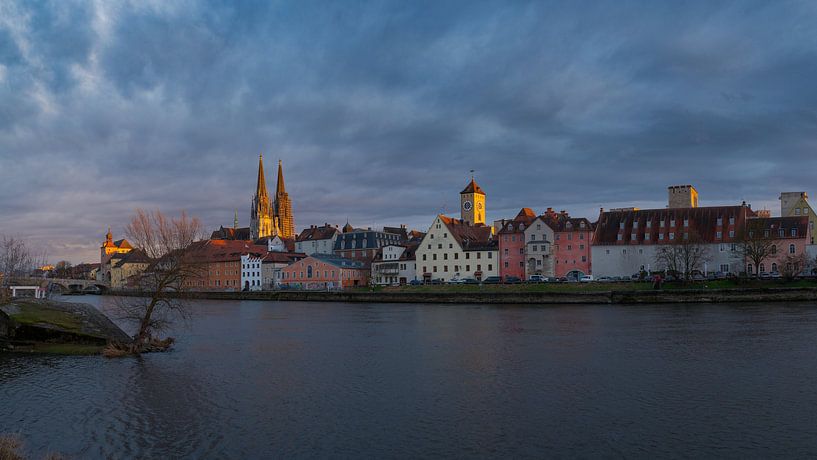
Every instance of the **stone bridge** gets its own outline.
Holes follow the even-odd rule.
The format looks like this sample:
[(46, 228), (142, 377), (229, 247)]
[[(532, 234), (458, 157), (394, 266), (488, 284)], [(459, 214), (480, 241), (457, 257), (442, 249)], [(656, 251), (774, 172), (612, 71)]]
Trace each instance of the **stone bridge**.
[(79, 279), (41, 278), (17, 278), (12, 280), (12, 284), (16, 285), (41, 286), (51, 289), (57, 288), (63, 292), (89, 290), (96, 287), (104, 291), (110, 289), (109, 283), (95, 280)]

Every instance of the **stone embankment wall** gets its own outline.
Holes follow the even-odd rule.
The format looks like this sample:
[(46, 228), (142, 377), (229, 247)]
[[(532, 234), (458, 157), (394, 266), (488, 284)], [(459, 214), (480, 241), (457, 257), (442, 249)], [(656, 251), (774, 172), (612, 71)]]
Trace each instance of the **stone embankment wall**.
[[(454, 304), (529, 304), (533, 305), (552, 304), (647, 304), (672, 303), (763, 302), (806, 301), (817, 301), (817, 288), (764, 288), (760, 289), (685, 290), (629, 291), (542, 292), (355, 292), (280, 291), (274, 292), (200, 292), (186, 293), (185, 297), (197, 299), (335, 302), (401, 303)], [(140, 293), (119, 291), (108, 293), (114, 295), (136, 296)]]

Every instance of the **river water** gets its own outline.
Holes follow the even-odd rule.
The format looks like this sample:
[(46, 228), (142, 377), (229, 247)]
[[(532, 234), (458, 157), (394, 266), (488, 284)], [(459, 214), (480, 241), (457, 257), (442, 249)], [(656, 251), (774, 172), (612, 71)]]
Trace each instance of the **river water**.
[[(817, 453), (817, 307), (807, 304), (655, 306), (592, 306), (520, 307), (198, 301), (193, 319), (172, 333), (179, 339), (173, 352), (134, 358), (71, 357), (0, 355), (0, 432), (19, 432), (34, 456), (56, 451), (73, 458), (264, 458), (571, 457), (814, 457)], [(104, 311), (111, 298), (90, 296), (69, 299), (93, 302)]]

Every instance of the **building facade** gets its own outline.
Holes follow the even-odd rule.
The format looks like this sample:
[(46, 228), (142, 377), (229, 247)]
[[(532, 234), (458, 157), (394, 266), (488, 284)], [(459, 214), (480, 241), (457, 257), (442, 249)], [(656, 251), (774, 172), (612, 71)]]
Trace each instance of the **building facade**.
[(300, 233), (295, 240), (295, 251), (309, 255), (316, 254), (333, 254), (335, 246), (335, 240), (340, 233), (339, 229), (326, 223), (322, 226), (311, 226)]
[(470, 278), (481, 280), (490, 276), (499, 276), (499, 242), (492, 236), (492, 228), (484, 225), (471, 225), (459, 219), (438, 215), (435, 219), (416, 250), (416, 261), (418, 273), (424, 281), (439, 280), (447, 282), (453, 279)]
[(547, 219), (543, 216), (538, 216), (524, 229), (525, 251), (525, 277), (528, 278), (532, 275), (540, 275), (548, 277), (556, 277), (555, 262), (555, 258), (553, 250), (555, 237), (555, 233), (551, 225), (550, 219)]
[(337, 235), (335, 239), (333, 253), (338, 256), (343, 258), (357, 260), (369, 264), (377, 253), (379, 249), (387, 245), (403, 244), (405, 241), (399, 233), (393, 233), (386, 231), (371, 230), (371, 228), (363, 229), (354, 229), (347, 223), (343, 233)]
[(527, 264), (527, 242), (525, 234), (531, 224), (537, 217), (535, 213), (529, 208), (523, 208), (514, 219), (505, 222), (499, 231), (497, 235), (499, 250), (499, 272), (503, 280), (510, 276), (526, 280)]
[(412, 281), (418, 280), (416, 266), (416, 251), (418, 244), (394, 245), (387, 245), (380, 249), (373, 260), (371, 266), (371, 280), (374, 285), (388, 285), (397, 284), (404, 285)]
[(767, 273), (792, 273), (792, 269), (798, 273), (806, 269), (805, 265), (794, 269), (793, 264), (802, 263), (796, 259), (800, 257), (809, 258), (807, 248), (810, 244), (812, 236), (810, 229), (808, 214), (799, 216), (767, 218), (749, 218), (746, 225), (746, 232), (749, 238), (758, 238), (771, 240), (770, 255), (755, 267), (751, 260), (744, 260), (746, 266), (745, 270), (748, 275)]
[(781, 202), (781, 217), (793, 217), (804, 216), (808, 218), (809, 231), (811, 235), (809, 244), (814, 244), (815, 223), (817, 216), (808, 201), (808, 194), (805, 192), (782, 192), (779, 198)]
[(739, 273), (745, 270), (738, 246), (740, 234), (749, 219), (755, 215), (749, 206), (744, 204), (739, 206), (652, 209), (646, 210), (601, 212), (593, 235), (592, 248), (593, 276), (629, 276), (642, 272), (659, 271), (665, 269), (657, 262), (658, 248), (694, 237), (707, 251), (707, 261), (702, 271)]
[(241, 276), (240, 285), (244, 291), (260, 291), (263, 287), (263, 283), (262, 260), (265, 255), (259, 255), (245, 254), (240, 256), (241, 266)]
[(550, 207), (542, 217), (554, 231), (554, 240), (552, 248), (555, 277), (566, 277), (570, 279), (578, 279), (582, 276), (593, 274), (592, 257), (592, 245), (594, 224), (585, 218), (573, 218), (565, 211), (555, 212)]
[(320, 254), (313, 254), (282, 269), (281, 274), (280, 284), (294, 288), (310, 290), (330, 290), (364, 286), (368, 285), (369, 270), (363, 262), (356, 260), (348, 259), (334, 255)]

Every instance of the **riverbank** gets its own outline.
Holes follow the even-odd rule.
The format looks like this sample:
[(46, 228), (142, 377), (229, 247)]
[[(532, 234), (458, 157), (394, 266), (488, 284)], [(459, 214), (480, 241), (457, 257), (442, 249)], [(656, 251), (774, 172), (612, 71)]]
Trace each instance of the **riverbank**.
[[(681, 303), (765, 302), (817, 301), (817, 287), (810, 286), (760, 287), (665, 289), (658, 290), (646, 289), (592, 289), (580, 290), (580, 284), (574, 290), (562, 289), (530, 289), (527, 285), (494, 287), (476, 286), (429, 286), (417, 288), (370, 290), (353, 290), (337, 292), (309, 291), (216, 292), (196, 292), (184, 293), (185, 297), (193, 299), (285, 301), (308, 302), (394, 303), (485, 304), (656, 304)], [(140, 296), (138, 292), (116, 291), (107, 294), (123, 296)]]
[(106, 345), (111, 342), (129, 343), (130, 337), (101, 312), (92, 306), (86, 304), (30, 299), (14, 299), (0, 306), (0, 350), (72, 355), (99, 354)]

